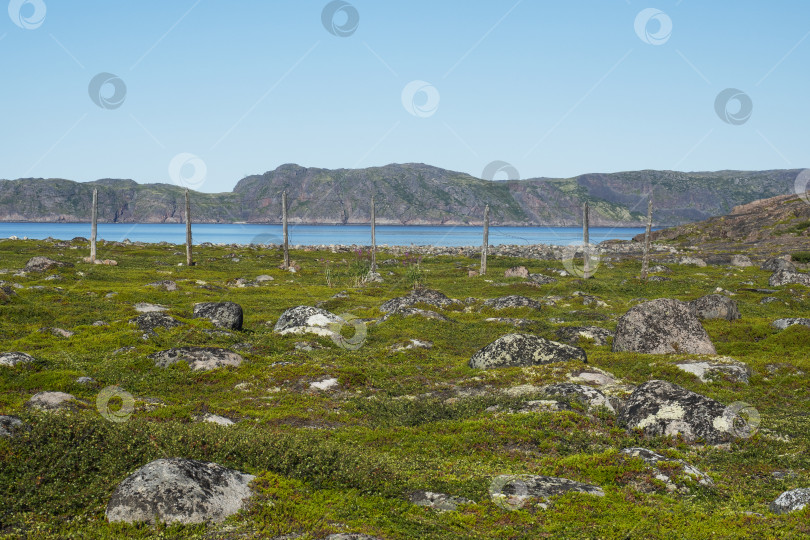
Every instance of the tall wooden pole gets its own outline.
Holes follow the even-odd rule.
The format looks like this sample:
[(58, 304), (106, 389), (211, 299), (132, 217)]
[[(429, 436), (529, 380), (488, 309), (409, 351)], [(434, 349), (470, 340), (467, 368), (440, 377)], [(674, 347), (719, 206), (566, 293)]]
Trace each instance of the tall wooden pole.
[(371, 265), (370, 272), (377, 272), (376, 259), (376, 226), (375, 203), (375, 198), (373, 194), (371, 198)]
[(652, 196), (650, 196), (648, 203), (647, 224), (645, 234), (643, 256), (641, 272), (640, 278), (643, 280), (647, 279), (649, 264), (649, 256), (651, 235), (652, 215), (652, 206), (653, 208)]
[(186, 188), (185, 193), (185, 211), (186, 233), (186, 250), (187, 266), (193, 266), (192, 247), (192, 232), (191, 227), (190, 204), (189, 188)]
[(481, 260), (480, 275), (485, 275), (487, 270), (488, 237), (489, 233), (489, 218), (490, 208), (487, 204), (484, 211), (483, 243), (482, 244)]
[(289, 252), (288, 231), (287, 199), (287, 193), (286, 190), (282, 193), (282, 214), (283, 236), (283, 269), (287, 270), (290, 266)]
[(91, 224), (90, 258), (90, 262), (93, 263), (96, 261), (97, 251), (97, 230), (98, 208), (98, 190), (94, 188), (92, 197)]
[(588, 280), (591, 276), (590, 254), (589, 231), (589, 206), (587, 200), (583, 206), (583, 240), (584, 246), (583, 250), (584, 268), (584, 278)]

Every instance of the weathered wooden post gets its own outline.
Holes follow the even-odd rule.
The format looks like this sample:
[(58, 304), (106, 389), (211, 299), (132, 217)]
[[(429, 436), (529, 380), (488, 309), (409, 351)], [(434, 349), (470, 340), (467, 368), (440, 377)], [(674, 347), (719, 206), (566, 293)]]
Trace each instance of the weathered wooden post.
[(376, 229), (375, 202), (375, 198), (373, 194), (371, 197), (371, 263), (370, 272), (377, 272), (376, 259)]
[(490, 209), (489, 205), (485, 205), (484, 216), (483, 240), (481, 256), (481, 260), (480, 275), (485, 275), (487, 268), (488, 239), (489, 231), (489, 217)]
[(98, 189), (94, 189), (92, 197), (91, 222), (90, 258), (90, 263), (95, 263), (97, 254), (97, 229), (98, 207)]
[(590, 246), (589, 239), (589, 206), (587, 200), (583, 206), (583, 245), (584, 243), (583, 251), (584, 273), (584, 278), (588, 280), (591, 276)]
[(287, 193), (285, 189), (282, 194), (282, 214), (283, 236), (283, 269), (288, 270), (290, 266), (289, 252), (288, 231), (287, 199)]
[(189, 188), (185, 188), (185, 211), (186, 233), (186, 262), (187, 266), (193, 266), (194, 264), (192, 254), (192, 234), (191, 227), (190, 204)]
[(649, 256), (651, 235), (652, 215), (652, 206), (653, 208), (652, 196), (651, 195), (648, 203), (647, 224), (645, 233), (643, 255), (641, 273), (640, 278), (645, 281), (647, 278), (649, 266)]

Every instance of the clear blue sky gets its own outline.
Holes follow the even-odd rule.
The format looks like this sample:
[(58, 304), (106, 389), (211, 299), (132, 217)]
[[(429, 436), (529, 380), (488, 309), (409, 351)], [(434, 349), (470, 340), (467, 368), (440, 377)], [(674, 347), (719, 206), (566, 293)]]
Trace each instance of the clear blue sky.
[[(0, 99), (2, 106), (0, 178), (59, 177), (82, 181), (106, 177), (131, 178), (141, 182), (170, 182), (177, 176), (203, 192), (229, 191), (242, 176), (269, 171), (284, 163), (331, 168), (365, 167), (397, 162), (422, 162), (479, 176), (487, 164), (498, 159), (512, 164), (522, 177), (566, 177), (584, 173), (644, 169), (702, 170), (800, 168), (810, 166), (810, 98), (810, 1), (603, 0), (577, 1), (353, 0), (331, 19), (340, 31), (354, 8), (360, 23), (344, 37), (331, 34), (321, 21), (326, 0), (223, 0), (121, 1), (11, 0), (9, 17), (0, 9)], [(751, 117), (732, 123), (720, 119), (714, 101), (726, 88), (739, 88), (752, 103)], [(114, 73), (127, 87), (122, 102), (100, 107), (89, 96), (89, 83), (98, 73)], [(403, 90), (414, 80), (433, 85), (417, 93), (403, 105)], [(100, 85), (102, 98), (117, 99), (113, 85)], [(737, 117), (740, 101), (732, 99), (723, 111)], [(178, 154), (193, 154), (200, 159), (177, 158), (173, 174), (169, 165)], [(646, 8), (657, 8), (641, 20), (640, 33), (635, 21)]]

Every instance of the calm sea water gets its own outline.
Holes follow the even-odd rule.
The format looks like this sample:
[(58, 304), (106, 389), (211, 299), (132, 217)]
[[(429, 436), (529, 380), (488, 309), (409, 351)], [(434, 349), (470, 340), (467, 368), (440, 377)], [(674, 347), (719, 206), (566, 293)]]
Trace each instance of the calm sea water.
[[(482, 228), (471, 226), (409, 226), (377, 225), (376, 232), (378, 245), (478, 246), (482, 244)], [(236, 224), (199, 224), (193, 226), (193, 243), (197, 244), (205, 242), (235, 244), (281, 244), (282, 225)], [(490, 227), (489, 240), (490, 245), (513, 244), (523, 245), (532, 244), (565, 245), (582, 242), (582, 229), (577, 227)], [(295, 245), (370, 244), (370, 225), (290, 225), (289, 230), (290, 244)], [(185, 243), (185, 226), (181, 224), (111, 224), (103, 223), (98, 225), (98, 238), (110, 241), (122, 241), (126, 239), (151, 243), (165, 241), (175, 244)], [(20, 238), (43, 239), (49, 237), (66, 240), (79, 236), (90, 238), (90, 223), (18, 223), (2, 222), (0, 226), (0, 239), (15, 236)], [(644, 228), (617, 228), (591, 227), (590, 242), (596, 243), (609, 239), (629, 239), (638, 234), (644, 232)]]

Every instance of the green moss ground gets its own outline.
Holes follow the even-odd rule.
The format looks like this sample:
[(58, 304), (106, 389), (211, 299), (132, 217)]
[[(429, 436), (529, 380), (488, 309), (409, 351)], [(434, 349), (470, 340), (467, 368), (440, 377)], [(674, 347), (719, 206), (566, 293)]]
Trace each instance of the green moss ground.
[[(789, 538), (810, 534), (810, 509), (783, 517), (769, 513), (768, 504), (784, 490), (810, 486), (810, 328), (795, 326), (779, 333), (768, 325), (775, 318), (810, 316), (808, 288), (788, 285), (772, 295), (781, 301), (761, 305), (762, 294), (738, 289), (767, 286), (768, 273), (754, 268), (672, 266), (672, 281), (641, 283), (637, 261), (601, 265), (592, 281), (568, 277), (536, 289), (502, 277), (504, 269), (521, 263), (542, 274), (563, 268), (560, 262), (490, 257), (488, 276), (468, 278), (478, 261), (460, 257), (424, 258), (421, 281), (453, 298), (491, 298), (508, 294), (564, 298), (539, 312), (523, 309), (465, 312), (462, 307), (443, 311), (453, 322), (397, 317), (369, 328), (359, 350), (343, 349), (324, 337), (274, 335), (271, 326), (286, 308), (328, 300), (323, 308), (364, 318), (379, 317), (379, 304), (408, 292), (416, 276), (405, 258), (380, 254), (379, 261), (396, 257), (400, 264), (379, 266), (385, 283), (356, 288), (357, 255), (313, 251), (292, 253), (303, 269), (296, 275), (279, 270), (280, 252), (248, 247), (196, 248), (196, 267), (176, 266), (185, 260), (177, 246), (101, 246), (99, 256), (118, 260), (116, 268), (79, 263), (87, 249), (58, 248), (45, 241), (4, 241), (0, 243), (0, 279), (45, 289), (15, 289), (16, 295), (0, 295), (0, 351), (24, 351), (39, 360), (33, 365), (0, 368), (0, 413), (20, 416), (31, 428), (12, 439), (0, 439), (0, 536), (11, 538), (261, 538), (294, 532), (317, 539), (334, 532), (361, 532), (385, 538)], [(726, 403), (742, 400), (755, 406), (762, 418), (759, 433), (725, 447), (690, 445), (675, 439), (648, 439), (620, 428), (612, 415), (580, 411), (519, 414), (491, 412), (515, 407), (534, 396), (506, 397), (496, 389), (560, 381), (577, 366), (570, 364), (478, 372), (466, 366), (473, 352), (515, 328), (483, 321), (492, 316), (530, 318), (535, 324), (526, 331), (554, 339), (555, 317), (567, 325), (593, 324), (611, 329), (637, 297), (692, 299), (720, 288), (734, 291), (743, 319), (734, 322), (709, 321), (704, 324), (720, 354), (733, 356), (753, 368), (750, 385), (721, 380), (706, 384), (674, 367), (677, 357), (619, 353), (583, 340), (589, 362), (632, 384), (662, 378)], [(258, 476), (253, 506), (222, 524), (196, 527), (108, 525), (104, 517), (105, 504), (115, 486), (135, 469), (161, 456), (211, 460)], [(547, 511), (530, 504), (512, 512), (489, 501), (488, 487), (494, 475), (519, 473), (560, 476), (603, 486), (605, 498), (571, 494), (555, 499)], [(715, 487), (692, 486), (686, 493), (668, 493), (640, 461), (621, 459), (619, 449), (639, 445), (689, 462), (712, 476)], [(146, 355), (179, 345), (224, 346), (239, 352), (246, 360), (241, 367), (198, 373), (181, 364), (161, 370)], [(212, 324), (191, 317), (195, 301), (237, 301), (245, 310), (244, 331), (226, 335), (211, 334)], [(141, 301), (164, 304), (184, 325), (146, 339), (128, 320), (137, 315), (131, 304)], [(99, 391), (114, 384), (135, 396), (136, 412), (123, 423), (108, 422), (95, 407)], [(443, 514), (407, 503), (406, 494), (417, 489), (445, 492), (478, 502)], [(23, 405), (35, 392), (67, 391), (82, 401), (72, 412), (30, 413)], [(37, 254), (77, 264), (22, 278), (12, 275)], [(434, 342), (433, 349), (391, 353), (389, 347), (412, 337)], [(231, 428), (193, 421), (205, 411), (239, 420)], [(264, 274), (276, 279), (254, 288), (235, 288), (233, 280)], [(309, 382), (335, 376), (340, 386), (330, 391), (311, 391)], [(595, 295), (608, 303), (606, 308), (585, 307), (573, 291)], [(173, 279), (181, 290), (169, 293), (144, 286), (157, 279)], [(479, 397), (451, 399), (460, 389), (489, 389)], [(296, 350), (293, 343), (306, 340), (323, 346), (309, 353)], [(68, 339), (39, 330), (56, 326), (76, 333)], [(77, 384), (80, 375), (94, 378), (94, 385)], [(331, 269), (333, 287), (327, 287), (326, 266)], [(343, 289), (349, 298), (329, 299)], [(773, 471), (792, 471), (780, 479)]]

